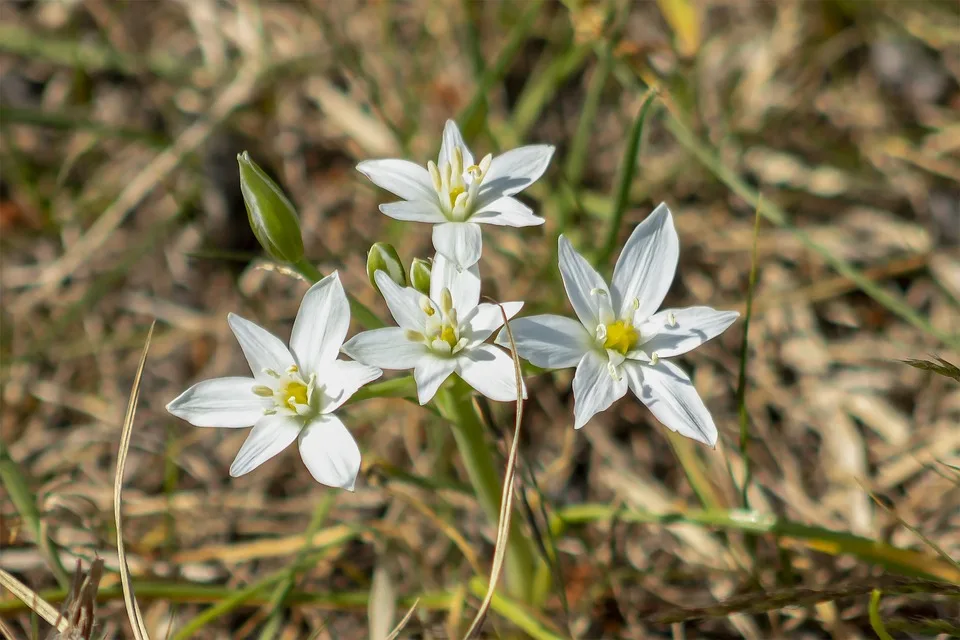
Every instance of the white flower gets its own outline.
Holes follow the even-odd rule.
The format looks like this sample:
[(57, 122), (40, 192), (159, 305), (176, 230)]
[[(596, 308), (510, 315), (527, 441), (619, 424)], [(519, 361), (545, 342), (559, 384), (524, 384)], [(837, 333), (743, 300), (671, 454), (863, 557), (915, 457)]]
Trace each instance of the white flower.
[[(611, 288), (562, 235), (559, 240), (559, 266), (567, 294), (580, 322), (551, 314), (516, 319), (510, 322), (519, 355), (535, 365), (547, 368), (577, 367), (573, 383), (575, 423), (577, 430), (624, 395), (628, 387), (665, 426), (683, 435), (713, 446), (717, 439), (717, 428), (686, 373), (666, 359), (683, 354), (725, 331), (739, 315), (736, 311), (719, 311), (703, 306), (657, 311), (671, 285), (678, 261), (679, 245), (670, 210), (662, 203), (651, 215), (634, 229), (616, 264)], [(497, 344), (509, 346), (505, 330), (497, 336)]]
[[(376, 281), (392, 314), (399, 326), (376, 329), (355, 335), (343, 347), (343, 352), (360, 362), (390, 370), (413, 369), (420, 403), (425, 404), (431, 400), (444, 380), (455, 372), (476, 390), (493, 400), (508, 401), (516, 399), (516, 375), (512, 358), (501, 349), (483, 342), (504, 323), (499, 305), (487, 303), (479, 304), (480, 282), (477, 265), (462, 270), (441, 254), (437, 254), (432, 265), (429, 297), (410, 287), (401, 288), (382, 272), (375, 273)], [(507, 302), (502, 305), (508, 318), (520, 311), (523, 302)]]
[(277, 454), (298, 438), (301, 457), (313, 477), (322, 484), (353, 490), (362, 458), (357, 444), (342, 422), (332, 413), (362, 386), (383, 374), (379, 369), (356, 362), (338, 360), (337, 356), (347, 332), (350, 319), (348, 301), (338, 276), (335, 271), (311, 287), (304, 296), (292, 332), (289, 349), (276, 337), (259, 326), (232, 313), (227, 318), (253, 373), (253, 377), (231, 377), (208, 380), (196, 384), (167, 405), (167, 411), (199, 427), (253, 427), (230, 468), (230, 475), (236, 477), (246, 474)]
[(400, 159), (371, 160), (359, 163), (356, 168), (378, 186), (400, 197), (402, 201), (380, 205), (380, 211), (397, 220), (433, 223), (433, 244), (437, 251), (464, 268), (477, 263), (481, 255), (481, 232), (478, 223), (517, 227), (523, 227), (543, 224), (543, 218), (534, 216), (531, 209), (513, 197), (541, 177), (550, 161), (555, 147), (548, 145), (525, 146), (508, 151), (494, 158), (489, 153), (476, 164), (454, 121), (448, 120), (444, 128), (443, 139), (437, 163), (429, 162), (426, 169), (412, 162)]

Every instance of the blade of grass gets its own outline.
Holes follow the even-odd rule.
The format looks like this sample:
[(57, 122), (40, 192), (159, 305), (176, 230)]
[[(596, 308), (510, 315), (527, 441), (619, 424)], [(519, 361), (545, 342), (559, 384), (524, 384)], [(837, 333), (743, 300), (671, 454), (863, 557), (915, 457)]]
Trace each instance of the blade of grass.
[(889, 594), (920, 596), (934, 594), (960, 599), (960, 587), (924, 580), (907, 580), (893, 576), (882, 576), (859, 582), (853, 582), (822, 589), (814, 589), (803, 587), (794, 587), (735, 596), (717, 604), (698, 608), (677, 608), (666, 611), (659, 611), (646, 617), (648, 621), (658, 624), (670, 624), (704, 618), (725, 617), (735, 613), (758, 614), (787, 607), (811, 606), (817, 603), (860, 596), (880, 589)]
[(39, 595), (12, 575), (0, 568), (0, 585), (9, 591), (25, 605), (52, 626), (56, 627), (61, 634), (69, 631), (71, 626), (52, 605)]
[(879, 610), (879, 606), (882, 594), (881, 589), (873, 589), (871, 593), (870, 603), (868, 608), (870, 624), (872, 628), (880, 640), (894, 640), (892, 636), (887, 632), (882, 620)]
[[(502, 617), (508, 620), (530, 636), (536, 640), (561, 640), (562, 636), (558, 635), (547, 627), (544, 623), (535, 617), (524, 607), (499, 593), (494, 593), (491, 602), (491, 608)], [(476, 597), (483, 597), (489, 590), (489, 586), (480, 578), (473, 578), (469, 584), (470, 590)]]
[(36, 497), (30, 489), (27, 480), (16, 463), (10, 456), (4, 440), (0, 437), (0, 477), (10, 499), (21, 518), (27, 525), (33, 533), (36, 544), (58, 583), (61, 587), (66, 588), (70, 583), (70, 579), (61, 561), (58, 550), (52, 540), (46, 534), (37, 505)]
[(750, 273), (749, 275), (743, 331), (739, 360), (737, 399), (740, 431), (739, 444), (744, 471), (744, 476), (741, 485), (741, 503), (744, 509), (750, 509), (748, 492), (752, 476), (748, 447), (749, 443), (749, 416), (746, 406), (746, 400), (748, 345), (749, 330), (753, 309), (753, 297), (756, 281), (758, 259), (757, 252), (760, 221), (760, 206), (757, 206), (755, 216)]
[(629, 133), (615, 188), (611, 219), (605, 242), (597, 257), (597, 264), (605, 265), (612, 255), (616, 247), (622, 220), (629, 203), (630, 189), (638, 162), (639, 151), (644, 122), (659, 91), (655, 88), (651, 88), (642, 99), (641, 107)]
[(410, 621), (421, 599), (417, 598), (410, 606), (407, 612), (396, 626), (386, 638), (386, 640), (395, 640)]
[[(504, 477), (494, 557), (487, 591), (475, 617), (464, 638), (469, 640), (479, 634), (495, 593), (497, 584), (510, 543), (511, 523), (513, 508), (514, 485), (522, 422), (524, 398), (521, 367), (508, 317), (502, 305), (498, 305), (508, 337), (514, 367), (516, 386), (516, 404), (514, 433)], [(532, 590), (525, 595), (529, 599), (532, 594)], [(529, 568), (532, 572), (534, 567)]]
[(125, 414), (118, 453), (113, 496), (121, 583), (127, 612), (136, 640), (150, 640), (135, 596), (124, 548), (122, 518), (122, 489), (125, 466), (131, 440), (143, 373), (155, 325), (155, 320), (151, 325), (147, 335), (130, 394), (127, 409)]
[(712, 511), (689, 511), (681, 513), (653, 513), (636, 510), (624, 510), (605, 505), (585, 504), (563, 508), (556, 513), (551, 525), (556, 536), (568, 525), (617, 520), (633, 523), (655, 523), (665, 525), (682, 523), (759, 533), (775, 534), (780, 544), (795, 544), (831, 555), (850, 554), (862, 560), (877, 564), (904, 575), (917, 576), (959, 584), (960, 572), (954, 566), (926, 553), (892, 546), (882, 542), (848, 533), (798, 523), (771, 515), (744, 510)]

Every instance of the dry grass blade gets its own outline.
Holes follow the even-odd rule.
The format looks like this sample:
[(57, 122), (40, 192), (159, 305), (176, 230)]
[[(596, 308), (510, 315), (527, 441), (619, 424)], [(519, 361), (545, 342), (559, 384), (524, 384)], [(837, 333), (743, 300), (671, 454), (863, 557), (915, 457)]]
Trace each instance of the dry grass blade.
[(486, 594), (470, 627), (464, 637), (468, 640), (479, 633), (492, 602), (506, 553), (511, 524), (513, 493), (523, 411), (523, 387), (521, 366), (516, 351), (516, 346), (507, 315), (501, 304), (499, 306), (509, 341), (515, 370), (517, 399), (514, 433), (506, 468), (494, 557), (489, 583)]
[(125, 465), (130, 444), (143, 372), (155, 325), (154, 321), (149, 329), (131, 390), (123, 425), (114, 485), (114, 506), (117, 535), (117, 547), (122, 588), (128, 617), (133, 628), (134, 635), (137, 640), (150, 640), (137, 601), (136, 601), (123, 543), (122, 508), (122, 489)]
[(55, 630), (48, 636), (48, 640), (90, 640), (93, 636), (95, 621), (96, 598), (104, 565), (103, 560), (98, 557), (92, 561), (89, 572), (84, 573), (79, 559), (77, 560), (76, 567), (68, 597), (61, 609), (62, 616), (69, 624), (71, 631), (67, 634), (62, 634), (59, 630)]
[(416, 599), (402, 619), (386, 638), (386, 640), (395, 640), (408, 623), (412, 617), (420, 600), (420, 598)]
[(0, 584), (29, 607), (33, 611), (60, 632), (65, 633), (71, 629), (71, 625), (54, 607), (44, 600), (35, 592), (9, 573), (0, 568)]
[(931, 371), (939, 375), (953, 379), (960, 382), (960, 368), (938, 356), (934, 356), (938, 363), (927, 360), (917, 359), (910, 359), (902, 360), (902, 362), (912, 367), (923, 370)]

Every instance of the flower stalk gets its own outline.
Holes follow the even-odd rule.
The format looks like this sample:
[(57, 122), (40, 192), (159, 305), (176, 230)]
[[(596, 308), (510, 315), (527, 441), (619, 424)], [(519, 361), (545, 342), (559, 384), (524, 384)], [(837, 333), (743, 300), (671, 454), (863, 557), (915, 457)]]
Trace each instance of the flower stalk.
[[(494, 526), (498, 526), (502, 492), (502, 485), (491, 448), (486, 440), (482, 420), (473, 402), (470, 387), (458, 378), (448, 387), (442, 388), (436, 397), (436, 403), (443, 417), (449, 421), (465, 468), (478, 500), (487, 517)], [(513, 518), (508, 538), (505, 567), (507, 589), (510, 595), (524, 602), (530, 602), (533, 595), (536, 561), (536, 553), (531, 540), (523, 535), (517, 522)]]

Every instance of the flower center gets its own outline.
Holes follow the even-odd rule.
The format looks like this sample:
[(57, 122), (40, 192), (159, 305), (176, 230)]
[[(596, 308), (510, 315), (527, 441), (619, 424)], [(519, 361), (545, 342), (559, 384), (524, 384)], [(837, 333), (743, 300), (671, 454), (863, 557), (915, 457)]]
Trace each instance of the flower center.
[(253, 392), (260, 397), (269, 398), (273, 401), (273, 406), (265, 409), (264, 413), (268, 415), (308, 416), (318, 412), (319, 400), (323, 392), (316, 386), (316, 376), (312, 375), (306, 380), (296, 365), (292, 365), (282, 374), (269, 369), (264, 372), (274, 380), (273, 384), (258, 384), (253, 387)]
[(622, 355), (626, 355), (637, 343), (639, 339), (639, 335), (633, 325), (623, 320), (620, 320), (606, 325), (606, 337), (603, 344), (604, 348), (618, 352)]
[(457, 311), (453, 306), (452, 296), (449, 290), (444, 288), (441, 293), (439, 304), (439, 314), (429, 298), (423, 296), (420, 301), (420, 306), (425, 316), (424, 321), (425, 329), (423, 333), (411, 329), (406, 332), (407, 339), (416, 342), (423, 342), (435, 355), (446, 356), (454, 355), (462, 350), (468, 341), (466, 337), (461, 335), (461, 330)]
[(427, 167), (442, 210), (446, 218), (452, 221), (466, 221), (472, 214), (480, 186), (492, 163), (492, 155), (488, 154), (479, 163), (465, 168), (462, 148), (457, 147), (451, 152), (449, 161), (443, 161), (439, 166), (432, 161), (428, 162)]

